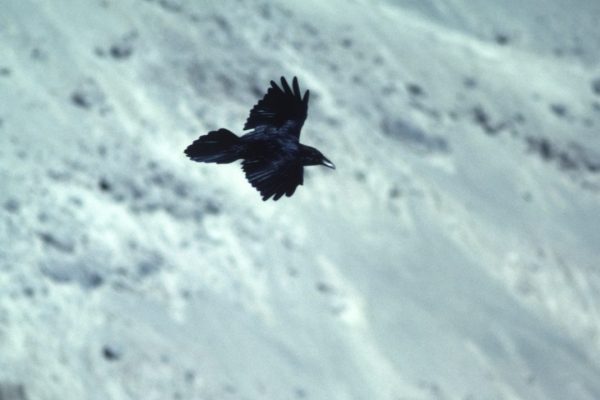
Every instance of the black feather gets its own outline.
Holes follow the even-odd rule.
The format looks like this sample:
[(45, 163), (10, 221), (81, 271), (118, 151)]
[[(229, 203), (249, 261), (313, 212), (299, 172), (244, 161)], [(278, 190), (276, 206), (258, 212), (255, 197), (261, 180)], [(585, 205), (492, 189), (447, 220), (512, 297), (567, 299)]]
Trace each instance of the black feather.
[(308, 100), (305, 94), (305, 99), (301, 99), (298, 82), (295, 76), (293, 80), (294, 93), (283, 76), (281, 79), (281, 88), (273, 81), (271, 81), (271, 86), (263, 98), (253, 107), (247, 120), (244, 126), (244, 130), (253, 129), (263, 131), (267, 129), (271, 130), (278, 129), (280, 134), (289, 134), (299, 137), (301, 129), (307, 116)]
[(299, 185), (303, 185), (303, 170), (305, 166), (321, 164), (334, 167), (317, 149), (299, 143), (300, 132), (306, 118), (310, 93), (307, 89), (302, 96), (297, 78), (293, 78), (291, 88), (285, 78), (281, 76), (281, 87), (272, 80), (265, 96), (258, 101), (251, 111), (243, 129), (251, 131), (240, 137), (225, 129), (210, 132), (206, 135), (200, 137), (185, 150), (186, 155), (195, 161), (224, 163), (242, 159), (242, 167), (250, 184), (259, 191), (264, 201), (270, 198), (278, 201), (283, 195), (292, 196)]

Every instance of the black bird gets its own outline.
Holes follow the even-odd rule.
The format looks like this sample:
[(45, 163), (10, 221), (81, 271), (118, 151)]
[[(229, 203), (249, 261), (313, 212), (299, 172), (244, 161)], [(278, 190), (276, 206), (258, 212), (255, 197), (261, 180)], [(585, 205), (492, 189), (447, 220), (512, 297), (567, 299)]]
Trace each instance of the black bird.
[(261, 193), (263, 201), (272, 198), (276, 201), (284, 195), (291, 196), (299, 185), (303, 185), (303, 166), (322, 165), (335, 169), (334, 164), (315, 148), (298, 143), (300, 132), (307, 115), (309, 96), (307, 89), (302, 97), (297, 78), (293, 77), (292, 90), (284, 77), (281, 77), (281, 89), (273, 80), (265, 96), (253, 107), (244, 126), (244, 130), (253, 130), (240, 137), (225, 128), (218, 129), (200, 137), (185, 149), (185, 154), (194, 161), (212, 163), (230, 163), (242, 158), (242, 167), (249, 182)]

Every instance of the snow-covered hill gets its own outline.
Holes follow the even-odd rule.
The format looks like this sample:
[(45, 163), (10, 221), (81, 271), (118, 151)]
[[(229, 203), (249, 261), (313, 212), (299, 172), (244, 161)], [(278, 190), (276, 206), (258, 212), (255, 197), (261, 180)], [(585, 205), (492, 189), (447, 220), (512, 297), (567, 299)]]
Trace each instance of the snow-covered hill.
[[(471, 399), (600, 399), (600, 46), (600, 3), (592, 1), (477, 0), (179, 1), (175, 0), (0, 0), (0, 399), (376, 399), (386, 400)], [(338, 167), (307, 169), (305, 183), (292, 198), (263, 203), (237, 165), (204, 165), (189, 162), (181, 152), (196, 136), (221, 126), (240, 132), (246, 117), (272, 78), (296, 76), (313, 94), (301, 141), (319, 147)]]

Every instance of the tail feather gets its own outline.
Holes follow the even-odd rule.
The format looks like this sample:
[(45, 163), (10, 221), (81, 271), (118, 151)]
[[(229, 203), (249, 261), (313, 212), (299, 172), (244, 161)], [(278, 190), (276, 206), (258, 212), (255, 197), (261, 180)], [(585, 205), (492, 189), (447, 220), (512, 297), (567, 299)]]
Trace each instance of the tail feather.
[(185, 154), (191, 159), (199, 162), (216, 163), (230, 163), (240, 158), (240, 144), (239, 137), (229, 130), (222, 128), (216, 131), (212, 131), (205, 135), (200, 137), (185, 149)]

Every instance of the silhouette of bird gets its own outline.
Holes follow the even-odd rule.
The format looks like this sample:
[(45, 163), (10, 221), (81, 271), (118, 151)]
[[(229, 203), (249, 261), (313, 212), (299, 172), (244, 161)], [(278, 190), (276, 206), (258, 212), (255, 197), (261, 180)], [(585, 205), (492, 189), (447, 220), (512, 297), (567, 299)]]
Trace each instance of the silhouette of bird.
[(244, 126), (244, 130), (252, 130), (242, 136), (238, 136), (229, 130), (222, 128), (201, 136), (185, 149), (185, 154), (193, 161), (211, 163), (230, 163), (240, 159), (247, 179), (261, 194), (264, 201), (271, 198), (275, 201), (284, 195), (291, 196), (299, 185), (303, 185), (303, 170), (304, 166), (321, 165), (334, 169), (334, 164), (315, 148), (299, 143), (299, 136), (307, 114), (309, 93), (307, 89), (302, 97), (297, 78), (293, 78), (291, 89), (285, 78), (281, 76), (281, 88), (273, 80), (265, 96), (252, 108)]

